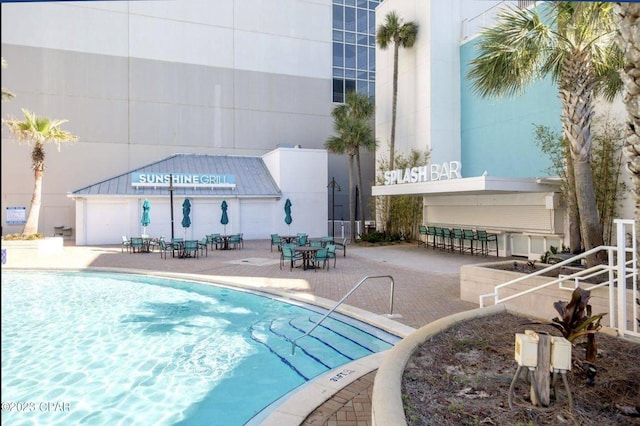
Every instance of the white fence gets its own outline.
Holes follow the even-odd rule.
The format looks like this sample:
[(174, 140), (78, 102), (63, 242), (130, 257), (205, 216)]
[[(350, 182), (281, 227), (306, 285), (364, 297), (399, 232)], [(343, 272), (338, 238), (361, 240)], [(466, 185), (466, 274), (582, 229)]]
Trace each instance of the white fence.
[[(350, 225), (350, 221), (337, 220), (333, 221), (329, 220), (328, 223), (328, 231), (327, 235), (333, 236), (339, 239), (347, 238), (348, 242), (353, 242), (354, 240), (351, 235)], [(355, 221), (356, 228), (356, 232), (357, 236), (361, 235), (363, 231), (362, 221)]]

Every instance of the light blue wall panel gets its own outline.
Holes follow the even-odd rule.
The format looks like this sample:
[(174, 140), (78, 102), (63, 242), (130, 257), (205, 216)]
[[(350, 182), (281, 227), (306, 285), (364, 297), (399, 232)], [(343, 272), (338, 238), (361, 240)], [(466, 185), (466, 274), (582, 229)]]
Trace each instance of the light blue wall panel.
[(470, 80), (466, 77), (470, 61), (476, 54), (475, 46), (478, 38), (462, 45), (460, 49), (461, 61), (461, 158), (463, 167), (462, 171), (463, 177), (472, 177), (482, 175), (485, 170), (492, 176), (509, 177), (539, 177), (548, 175), (545, 171), (550, 165), (550, 161), (541, 151), (535, 142), (535, 125), (545, 125), (556, 131), (561, 131), (561, 105), (557, 92), (557, 87), (550, 80), (536, 81), (529, 86), (525, 94), (520, 96), (496, 99), (481, 98), (473, 92)]

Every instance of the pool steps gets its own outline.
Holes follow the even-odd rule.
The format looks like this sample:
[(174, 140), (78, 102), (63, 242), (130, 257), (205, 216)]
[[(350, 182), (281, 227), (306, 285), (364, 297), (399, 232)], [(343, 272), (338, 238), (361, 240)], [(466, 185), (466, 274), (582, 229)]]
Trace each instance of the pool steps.
[(368, 355), (387, 349), (393, 345), (381, 343), (378, 347), (367, 347), (366, 339), (371, 340), (371, 335), (361, 330), (356, 329), (340, 321), (329, 318), (303, 339), (299, 340), (297, 344), (299, 350), (292, 354), (291, 349), (292, 341), (302, 336), (317, 323), (320, 317), (315, 315), (283, 317), (273, 321), (259, 321), (251, 327), (251, 338), (266, 347), (285, 364), (307, 381), (322, 373)]

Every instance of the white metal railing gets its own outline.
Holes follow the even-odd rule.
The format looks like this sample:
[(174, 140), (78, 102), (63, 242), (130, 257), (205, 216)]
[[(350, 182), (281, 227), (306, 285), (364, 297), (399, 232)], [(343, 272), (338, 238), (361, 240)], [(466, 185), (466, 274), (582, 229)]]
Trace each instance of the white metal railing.
[[(484, 28), (492, 26), (497, 20), (497, 14), (502, 6), (509, 5), (513, 6), (514, 0), (503, 0), (489, 7), (485, 10), (473, 17), (463, 19), (461, 25), (461, 32), (460, 37), (461, 41), (464, 41), (470, 37), (477, 34)], [(531, 8), (536, 6), (537, 1), (518, 0), (517, 3), (517, 7), (521, 9)]]
[(505, 5), (506, 1), (502, 1), (491, 6), (476, 16), (470, 18), (466, 18), (462, 21), (460, 39), (463, 41), (470, 37), (471, 35), (476, 34), (485, 27), (490, 26), (494, 22), (499, 6)]
[[(350, 221), (340, 220), (328, 220), (328, 235), (334, 236), (335, 238), (342, 239), (347, 238), (348, 241), (353, 242), (354, 240), (351, 235), (350, 225)], [(355, 221), (356, 229), (357, 237), (363, 233), (362, 221)]]
[(369, 279), (378, 278), (389, 278), (391, 281), (390, 304), (390, 310), (389, 317), (393, 316), (393, 308), (394, 286), (395, 286), (393, 277), (390, 275), (381, 275), (377, 276), (366, 276), (361, 280), (344, 296), (316, 323), (303, 335), (298, 337), (292, 341), (292, 355), (295, 355), (296, 342), (300, 339), (309, 335), (313, 331), (332, 313), (355, 291), (365, 282)]
[[(566, 281), (573, 280), (574, 288), (582, 284), (585, 290), (590, 290), (601, 287), (608, 286), (610, 320), (610, 326), (618, 331), (622, 335), (630, 334), (640, 337), (640, 333), (638, 329), (638, 305), (634, 302), (638, 298), (636, 228), (633, 220), (615, 219), (614, 223), (617, 229), (617, 246), (600, 246), (535, 272), (498, 285), (494, 288), (494, 292), (480, 295), (479, 301), (480, 307), (485, 307), (485, 300), (492, 298), (495, 304), (502, 303), (554, 286), (564, 289), (571, 289), (563, 286)], [(501, 298), (499, 293), (504, 290), (535, 276), (541, 276), (602, 251), (607, 251), (608, 263), (587, 268), (570, 275), (562, 275), (545, 283), (511, 295)], [(597, 284), (585, 284), (586, 279), (606, 274), (606, 279)], [(631, 279), (632, 299), (627, 301), (627, 283)], [(631, 306), (632, 318), (628, 321), (627, 314), (628, 306)], [(626, 245), (629, 239), (631, 244)]]

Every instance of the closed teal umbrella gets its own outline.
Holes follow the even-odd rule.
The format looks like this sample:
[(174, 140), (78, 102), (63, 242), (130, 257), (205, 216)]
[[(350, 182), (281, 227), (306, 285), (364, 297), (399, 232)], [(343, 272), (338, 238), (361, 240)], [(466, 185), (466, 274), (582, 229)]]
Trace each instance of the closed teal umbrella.
[(182, 205), (183, 214), (183, 218), (181, 223), (183, 228), (185, 228), (185, 235), (186, 233), (186, 228), (189, 228), (191, 224), (190, 214), (191, 208), (191, 204), (189, 200), (190, 199), (185, 199)]
[(289, 234), (290, 232), (290, 224), (292, 223), (291, 208), (292, 204), (290, 200), (291, 199), (287, 199), (285, 203), (284, 209), (285, 213), (285, 220), (284, 218), (285, 223), (289, 226)]
[(150, 220), (150, 208), (151, 208), (150, 204), (148, 200), (144, 200), (142, 207), (142, 211), (141, 224), (143, 228), (142, 234), (145, 235), (146, 233), (146, 227), (150, 225), (151, 221)]
[(222, 215), (220, 222), (220, 223), (224, 225), (224, 234), (226, 234), (226, 226), (229, 222), (229, 221), (227, 213), (228, 205), (225, 199), (222, 203), (221, 205)]

